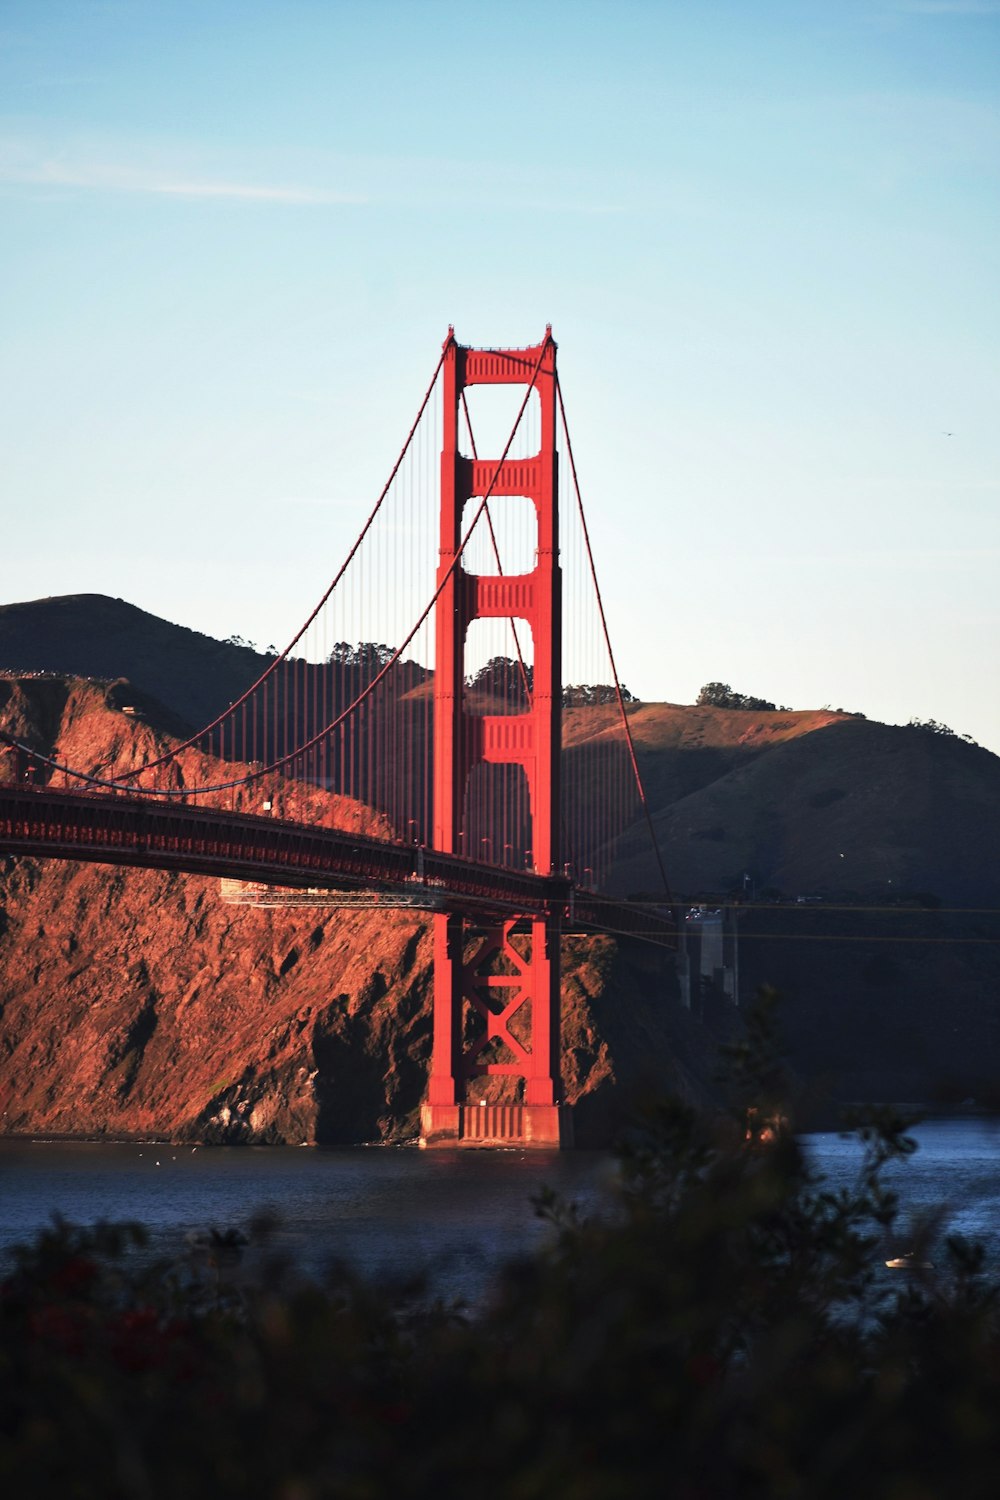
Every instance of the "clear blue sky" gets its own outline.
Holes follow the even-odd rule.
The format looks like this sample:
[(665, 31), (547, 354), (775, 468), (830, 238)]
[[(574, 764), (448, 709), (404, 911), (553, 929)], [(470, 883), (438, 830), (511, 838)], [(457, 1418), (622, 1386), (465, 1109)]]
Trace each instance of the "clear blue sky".
[(991, 0), (734, 0), (730, 2), (321, 0), (0, 0), (0, 485), (0, 603), (84, 590), (106, 592), (208, 633), (283, 642), (329, 579), (393, 461), (450, 322), (466, 344), (531, 344), (552, 321), (614, 639), (625, 680), (642, 698), (689, 702), (710, 678), (795, 707), (842, 706), (893, 722), (933, 716), (1000, 752), (1000, 443), (998, 355), (1000, 5)]

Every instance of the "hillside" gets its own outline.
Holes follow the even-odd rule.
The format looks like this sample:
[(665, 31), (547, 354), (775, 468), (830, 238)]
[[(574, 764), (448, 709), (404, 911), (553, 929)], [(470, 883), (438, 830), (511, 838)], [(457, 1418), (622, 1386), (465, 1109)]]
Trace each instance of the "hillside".
[[(633, 715), (640, 765), (654, 814), (654, 824), (676, 891), (691, 893), (743, 890), (745, 874), (755, 891), (789, 895), (812, 894), (879, 900), (928, 892), (951, 904), (1000, 906), (1000, 758), (962, 740), (918, 728), (889, 726), (831, 713), (762, 713), (647, 705)], [(617, 883), (624, 890), (650, 887), (655, 875), (643, 829), (637, 829), (618, 848)]]
[[(827, 710), (757, 711), (665, 704), (634, 704), (628, 715), (646, 791), (672, 889), (684, 896), (751, 888), (785, 894), (844, 895), (870, 900), (922, 892), (952, 903), (1000, 905), (1000, 869), (993, 852), (1000, 844), (1000, 757), (957, 739), (918, 729), (886, 726)], [(0, 606), (0, 669), (44, 670), (107, 679), (126, 678), (132, 695), (146, 693), (160, 702), (174, 732), (206, 722), (257, 677), (268, 659), (244, 647), (221, 643), (105, 596), (81, 595)], [(615, 708), (569, 708), (564, 714), (564, 740), (579, 783), (599, 775), (602, 748), (622, 738)], [(620, 893), (658, 889), (658, 872), (643, 819), (613, 847), (614, 886)], [(412, 757), (406, 769), (416, 775), (422, 768)], [(409, 695), (415, 700), (428, 692), (426, 684)], [(379, 767), (383, 780), (393, 768)]]
[(52, 671), (56, 673), (109, 680), (125, 678), (172, 710), (192, 729), (202, 726), (246, 690), (265, 668), (268, 658), (246, 647), (226, 643), (166, 621), (120, 599), (84, 593), (0, 606), (0, 668), (21, 672)]
[[(841, 1097), (995, 1098), (1000, 1065), (1000, 758), (960, 740), (918, 728), (896, 728), (825, 710), (790, 712), (635, 703), (628, 714), (671, 887), (683, 904), (739, 895), (740, 994), (768, 981), (784, 992), (791, 1055), (801, 1075)], [(388, 1016), (412, 1013), (411, 1039), (359, 1116), (361, 1133), (395, 1132), (415, 1105), (427, 1042), (427, 935), (351, 914), (306, 916), (224, 908), (207, 886), (197, 916), (206, 936), (200, 952), (202, 1027), (211, 1030), (212, 994), (236, 1016), (250, 993), (245, 1037), (269, 1035), (270, 1017), (315, 1001), (310, 984), (348, 1001), (325, 1008), (322, 1054), (350, 1074), (352, 1049), (383, 1058)], [(80, 662), (93, 678), (130, 660), (149, 677), (107, 686), (45, 678), (0, 682), (0, 720), (39, 749), (57, 748), (73, 762), (137, 764), (209, 700), (214, 661), (240, 664), (246, 655), (114, 601), (82, 597), (0, 608), (0, 668)], [(190, 895), (164, 877), (38, 867), (29, 875), (9, 862), (0, 891), (6, 927), (0, 938), (0, 1004), (6, 1004), (2, 1036), (23, 1077), (32, 1030), (48, 1031), (50, 1103), (19, 1118), (49, 1119), (71, 1055), (60, 1051), (61, 1013), (41, 993), (118, 995), (120, 974), (133, 972), (132, 949), (159, 946), (153, 912), (177, 949), (191, 946)], [(695, 1093), (711, 1075), (704, 1034), (677, 1015), (675, 978), (627, 953), (572, 958), (567, 947), (567, 1004), (587, 1003), (567, 1032), (567, 1060), (576, 1093), (606, 1119), (612, 1078), (633, 1084), (648, 1067)], [(598, 780), (606, 745), (618, 734), (612, 709), (568, 709), (563, 733), (580, 784)], [(615, 884), (621, 893), (659, 890), (644, 821), (637, 821), (615, 847)], [(354, 826), (378, 826), (378, 813), (356, 801), (301, 786), (294, 795), (309, 818), (356, 818)], [(155, 988), (172, 1056), (186, 1056), (186, 1026), (164, 1020), (174, 1000), (166, 956), (160, 978), (139, 985), (144, 1005)], [(225, 952), (236, 941), (249, 952), (254, 981), (231, 979)], [(119, 1130), (142, 1095), (131, 1086), (107, 1117)], [(127, 915), (121, 944), (96, 916), (116, 909)], [(367, 949), (378, 953), (378, 1002), (365, 989)], [(313, 1117), (313, 1132), (338, 1131), (329, 1102)], [(250, 1040), (239, 1068), (281, 1069), (278, 1062), (254, 1061)], [(182, 761), (180, 775), (202, 776), (208, 762)], [(201, 1117), (187, 1097), (184, 1129)], [(124, 702), (142, 705), (142, 718), (122, 715)], [(79, 955), (103, 954), (91, 972)], [(312, 1057), (319, 1084), (332, 1075)], [(92, 1025), (82, 1009), (73, 1030)]]

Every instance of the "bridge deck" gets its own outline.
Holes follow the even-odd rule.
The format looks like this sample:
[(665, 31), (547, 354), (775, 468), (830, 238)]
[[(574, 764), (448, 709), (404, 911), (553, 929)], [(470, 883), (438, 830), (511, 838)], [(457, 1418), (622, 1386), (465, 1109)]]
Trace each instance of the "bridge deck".
[(374, 890), (407, 895), (406, 904), (426, 909), (470, 911), (485, 919), (521, 915), (555, 917), (577, 927), (640, 937), (671, 946), (675, 927), (669, 912), (651, 912), (574, 888), (568, 878), (515, 871), (403, 843), (394, 843), (339, 830), (266, 817), (129, 796), (0, 785), (0, 853), (161, 869), (309, 890)]

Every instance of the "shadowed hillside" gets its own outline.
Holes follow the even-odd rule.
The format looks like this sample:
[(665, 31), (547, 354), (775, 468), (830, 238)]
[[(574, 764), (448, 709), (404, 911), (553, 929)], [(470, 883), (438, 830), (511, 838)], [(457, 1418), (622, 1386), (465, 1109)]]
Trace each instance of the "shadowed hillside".
[[(169, 711), (171, 732), (185, 738), (206, 726), (254, 685), (274, 660), (244, 645), (222, 642), (158, 618), (123, 601), (99, 595), (78, 595), (0, 607), (0, 671), (69, 674), (105, 681), (123, 680), (122, 692), (137, 704), (145, 694), (160, 703), (160, 718)], [(252, 715), (252, 744), (246, 742), (243, 753), (270, 763), (320, 733), (337, 713), (353, 702), (381, 668), (385, 647), (376, 647), (366, 655), (338, 642), (343, 651), (321, 664), (292, 656), (278, 667), (270, 681), (264, 710), (258, 697)], [(371, 694), (360, 715), (371, 744), (382, 753), (338, 760), (334, 746), (324, 768), (324, 785), (391, 815), (399, 804), (399, 746), (404, 746), (402, 774), (417, 787), (427, 775), (422, 731), (410, 728), (427, 672), (414, 661), (402, 660), (394, 666), (388, 683)], [(221, 731), (209, 740), (200, 739), (201, 749), (229, 760), (239, 756), (231, 735)], [(407, 799), (411, 806), (425, 805), (428, 797), (413, 790)]]
[[(654, 810), (654, 824), (676, 890), (688, 893), (742, 891), (744, 874), (757, 892), (856, 896), (882, 900), (923, 892), (957, 904), (1000, 905), (1000, 757), (962, 740), (913, 727), (892, 727), (848, 716), (687, 710), (649, 705), (637, 717), (645, 730), (640, 746), (640, 764)], [(638, 826), (618, 846), (617, 882), (621, 890), (652, 888), (655, 876), (645, 828)], [(697, 736), (677, 733), (676, 717), (687, 715), (700, 726)]]
[(166, 621), (120, 599), (94, 594), (80, 594), (0, 606), (0, 667), (16, 671), (45, 671), (106, 679), (125, 678), (174, 710), (193, 730), (206, 723), (248, 688), (264, 669), (269, 658), (246, 647), (221, 642), (199, 632)]

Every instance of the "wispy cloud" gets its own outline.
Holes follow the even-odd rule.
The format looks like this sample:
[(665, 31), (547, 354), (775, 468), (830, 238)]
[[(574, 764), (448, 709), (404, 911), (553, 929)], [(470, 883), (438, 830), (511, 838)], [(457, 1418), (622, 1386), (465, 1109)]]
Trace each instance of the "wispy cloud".
[(219, 199), (292, 205), (317, 205), (352, 204), (365, 201), (362, 197), (322, 187), (268, 182), (238, 181), (155, 165), (131, 165), (84, 151), (46, 150), (17, 139), (0, 140), (0, 183), (39, 187), (122, 194), (154, 195), (201, 200)]
[(623, 204), (593, 193), (589, 183), (570, 183), (568, 192), (554, 192), (546, 173), (529, 168), (402, 155), (387, 157), (315, 153), (297, 160), (288, 176), (270, 157), (268, 170), (242, 156), (234, 170), (233, 162), (210, 161), (201, 145), (107, 138), (27, 136), (0, 132), (0, 186), (52, 193), (92, 193), (157, 196), (194, 201), (223, 200), (293, 206), (392, 205), (397, 208), (463, 206), (501, 213), (515, 206), (518, 211), (552, 215), (608, 216), (623, 213)]

